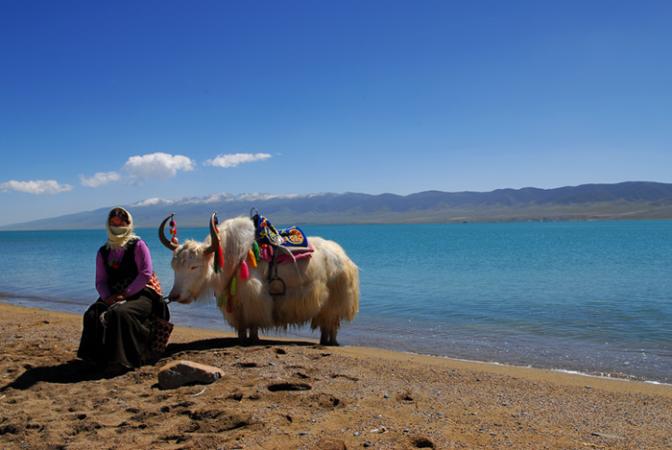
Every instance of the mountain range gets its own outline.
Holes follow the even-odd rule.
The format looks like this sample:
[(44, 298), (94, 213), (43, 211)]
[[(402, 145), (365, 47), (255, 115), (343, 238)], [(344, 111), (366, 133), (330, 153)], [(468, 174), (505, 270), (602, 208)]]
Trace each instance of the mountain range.
[[(221, 219), (248, 214), (253, 207), (277, 224), (374, 223), (434, 223), (490, 221), (635, 219), (672, 218), (672, 184), (652, 182), (623, 182), (614, 184), (588, 184), (548, 189), (528, 187), (520, 189), (499, 189), (488, 192), (454, 192), (426, 191), (403, 196), (394, 194), (330, 193), (298, 195), (248, 194), (216, 194), (205, 197), (186, 198), (177, 200), (149, 199), (126, 206), (131, 210), (137, 227), (153, 227), (173, 211), (180, 226), (206, 226), (211, 213), (216, 211)], [(72, 229), (102, 228), (107, 212), (113, 204), (99, 209), (0, 227), (6, 230)]]

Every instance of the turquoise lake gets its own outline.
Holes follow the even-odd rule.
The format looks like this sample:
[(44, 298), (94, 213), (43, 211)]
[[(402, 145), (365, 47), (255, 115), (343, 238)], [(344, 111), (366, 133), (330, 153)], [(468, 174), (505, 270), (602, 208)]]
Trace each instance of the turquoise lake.
[[(620, 376), (672, 383), (672, 221), (616, 221), (612, 222), (544, 222), (488, 224), (301, 226), (306, 233), (338, 241), (361, 269), (361, 308), (357, 319), (342, 326), (338, 339), (342, 344), (371, 346), (453, 357)], [(103, 230), (71, 231), (0, 232), (0, 296), (5, 302), (80, 313), (97, 297), (94, 287), (95, 253), (106, 237)], [(174, 323), (230, 331), (212, 300), (190, 305), (170, 305)], [(173, 285), (169, 251), (159, 244), (156, 229), (141, 229), (136, 232), (149, 243), (156, 270), (166, 291)], [(206, 237), (207, 229), (179, 229), (180, 239)], [(320, 337), (306, 327), (279, 335)]]

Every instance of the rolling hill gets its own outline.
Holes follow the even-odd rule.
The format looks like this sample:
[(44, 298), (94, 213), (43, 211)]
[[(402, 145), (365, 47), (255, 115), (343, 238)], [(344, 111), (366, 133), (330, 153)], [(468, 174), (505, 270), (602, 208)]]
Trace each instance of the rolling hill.
[[(635, 219), (656, 218), (672, 218), (672, 184), (649, 182), (624, 182), (615, 184), (589, 184), (548, 189), (533, 188), (511, 189), (500, 189), (488, 192), (452, 192), (428, 191), (407, 195), (386, 194), (374, 195), (358, 193), (293, 195), (247, 194), (238, 195), (220, 194), (204, 197), (175, 200), (150, 199), (127, 206), (133, 211), (137, 227), (154, 227), (169, 213), (175, 212), (181, 226), (206, 226), (210, 213), (216, 211), (221, 218), (249, 214), (250, 208), (255, 208), (278, 224), (325, 223), (432, 223), (490, 221)], [(110, 204), (100, 209), (5, 226), (1, 230), (71, 229), (101, 228)]]

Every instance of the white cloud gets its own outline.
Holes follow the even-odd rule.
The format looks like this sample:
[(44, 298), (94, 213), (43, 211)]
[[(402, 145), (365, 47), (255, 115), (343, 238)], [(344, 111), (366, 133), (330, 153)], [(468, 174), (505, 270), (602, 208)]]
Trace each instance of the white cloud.
[(23, 181), (11, 180), (0, 184), (0, 191), (15, 191), (39, 195), (40, 194), (54, 194), (64, 192), (72, 191), (72, 186), (67, 184), (60, 184), (55, 180), (33, 180)]
[(242, 193), (237, 196), (236, 200), (245, 201), (259, 201), (279, 199), (294, 199), (304, 197), (304, 195), (294, 194), (279, 194), (257, 193)]
[(120, 175), (114, 171), (109, 172), (98, 172), (90, 177), (80, 176), (80, 180), (82, 185), (87, 187), (96, 188), (103, 185), (120, 180)]
[(225, 168), (237, 167), (238, 165), (248, 163), (265, 160), (271, 158), (271, 154), (265, 153), (235, 153), (233, 154), (221, 154), (212, 159), (206, 160), (204, 164), (210, 166)]
[(163, 205), (162, 204), (168, 205), (173, 203), (173, 201), (159, 198), (155, 197), (151, 198), (150, 198), (134, 203), (132, 206), (138, 207), (147, 206)]
[(164, 179), (172, 177), (176, 175), (178, 171), (190, 171), (194, 169), (195, 165), (194, 161), (188, 157), (181, 155), (172, 155), (161, 152), (157, 152), (148, 154), (135, 156), (131, 156), (122, 167), (133, 179), (140, 180), (155, 178)]

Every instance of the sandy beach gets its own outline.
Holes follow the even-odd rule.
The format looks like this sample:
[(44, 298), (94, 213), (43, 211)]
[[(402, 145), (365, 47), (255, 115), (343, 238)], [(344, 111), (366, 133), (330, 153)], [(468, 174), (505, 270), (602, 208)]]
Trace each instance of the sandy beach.
[[(73, 359), (82, 325), (77, 315), (0, 304), (0, 448), (73, 449), (104, 448), (340, 449), (367, 448), (576, 448), (672, 448), (672, 386), (564, 374), (551, 371), (463, 361), (360, 347), (322, 347), (312, 341), (264, 338), (259, 346), (239, 346), (231, 333), (176, 327), (166, 357), (154, 366), (147, 366), (114, 378), (103, 378)], [(214, 384), (186, 386), (172, 390), (160, 390), (157, 385), (157, 372), (167, 361), (185, 359), (220, 367), (225, 376)]]

